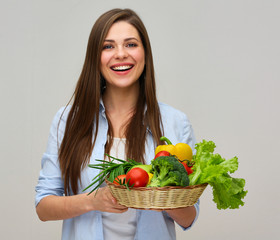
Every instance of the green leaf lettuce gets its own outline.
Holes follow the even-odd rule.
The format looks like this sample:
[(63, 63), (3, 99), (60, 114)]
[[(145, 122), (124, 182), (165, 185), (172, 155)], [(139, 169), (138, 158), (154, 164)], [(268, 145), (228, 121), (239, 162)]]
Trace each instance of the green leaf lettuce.
[(190, 185), (195, 185), (199, 184), (208, 183), (212, 187), (213, 193), (213, 200), (216, 204), (218, 209), (235, 209), (240, 207), (238, 206), (243, 206), (244, 202), (242, 200), (246, 195), (248, 191), (244, 191), (245, 180), (240, 178), (234, 178), (229, 175), (229, 173), (234, 173), (238, 168), (238, 158), (234, 157), (228, 160), (224, 159), (218, 154), (214, 154), (215, 144), (214, 142), (204, 140), (196, 145), (196, 155), (192, 156), (195, 163), (193, 167), (193, 173), (189, 175)]

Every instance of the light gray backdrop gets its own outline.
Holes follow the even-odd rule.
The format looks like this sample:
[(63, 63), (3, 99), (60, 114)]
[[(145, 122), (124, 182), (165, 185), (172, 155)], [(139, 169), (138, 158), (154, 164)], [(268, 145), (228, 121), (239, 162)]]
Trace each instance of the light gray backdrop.
[(279, 161), (279, 124), (280, 120), (279, 105), (280, 101), (279, 92), (279, 56), (280, 52), (279, 15), (280, 2), (276, 0), (234, 0), (230, 1), (184, 0), (143, 0), (139, 1), (115, 0), (107, 1), (79, 0), (24, 0), (0, 1), (0, 33), (1, 125), (0, 133), (1, 163), (0, 171), (1, 196), (0, 239), (48, 240), (53, 239), (60, 239), (61, 222), (40, 222), (35, 214), (34, 203), (35, 188), (40, 168), (40, 160), (46, 146), (49, 128), (53, 117), (57, 110), (67, 102), (71, 95), (82, 67), (89, 33), (94, 22), (101, 13), (114, 7), (130, 7), (139, 13), (147, 27), (153, 48), (159, 99), (180, 109), (188, 115), (193, 125), (198, 141), (205, 139), (214, 141), (217, 146), (217, 152), (226, 158), (239, 156), (240, 166), (235, 176), (247, 179), (246, 188), (249, 192), (245, 200), (246, 205), (238, 210), (217, 210), (212, 200), (212, 194), (209, 186), (201, 198), (201, 212), (198, 221), (191, 231), (183, 232), (178, 228), (178, 239), (212, 239), (219, 240), (252, 239), (256, 240), (276, 239), (279, 234)]

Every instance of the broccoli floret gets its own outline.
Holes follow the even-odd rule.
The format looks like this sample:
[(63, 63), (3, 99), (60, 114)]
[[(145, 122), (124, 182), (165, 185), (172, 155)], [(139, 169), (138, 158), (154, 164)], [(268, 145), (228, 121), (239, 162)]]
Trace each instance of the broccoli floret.
[(184, 167), (175, 157), (169, 156), (162, 156), (157, 158), (152, 161), (152, 165), (153, 179), (152, 177), (150, 184), (147, 186), (154, 187), (175, 186), (188, 186), (189, 184), (189, 180), (188, 175)]

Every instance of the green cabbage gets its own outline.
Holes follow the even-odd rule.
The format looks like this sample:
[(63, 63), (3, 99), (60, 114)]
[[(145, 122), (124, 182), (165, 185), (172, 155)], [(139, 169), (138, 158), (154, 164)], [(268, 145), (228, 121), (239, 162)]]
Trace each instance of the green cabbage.
[(234, 157), (228, 160), (226, 160), (219, 155), (213, 153), (216, 146), (214, 142), (210, 141), (203, 140), (202, 142), (196, 144), (196, 154), (192, 157), (195, 163), (193, 167), (193, 173), (189, 175), (190, 185), (195, 185), (199, 184), (208, 183), (212, 187), (213, 193), (213, 201), (215, 202), (218, 209), (235, 209), (240, 207), (244, 205), (243, 199), (247, 193), (244, 189), (245, 185), (245, 180), (241, 178), (233, 178), (228, 174), (233, 173), (238, 169), (238, 158)]

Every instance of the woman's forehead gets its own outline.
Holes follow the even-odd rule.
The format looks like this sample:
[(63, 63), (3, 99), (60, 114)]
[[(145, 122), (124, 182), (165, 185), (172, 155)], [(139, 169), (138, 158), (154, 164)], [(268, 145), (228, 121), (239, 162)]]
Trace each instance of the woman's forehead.
[(109, 40), (124, 39), (135, 38), (140, 41), (141, 41), (138, 31), (134, 26), (129, 23), (125, 21), (120, 21), (115, 23), (114, 23), (109, 30), (107, 35), (105, 38), (105, 40)]

